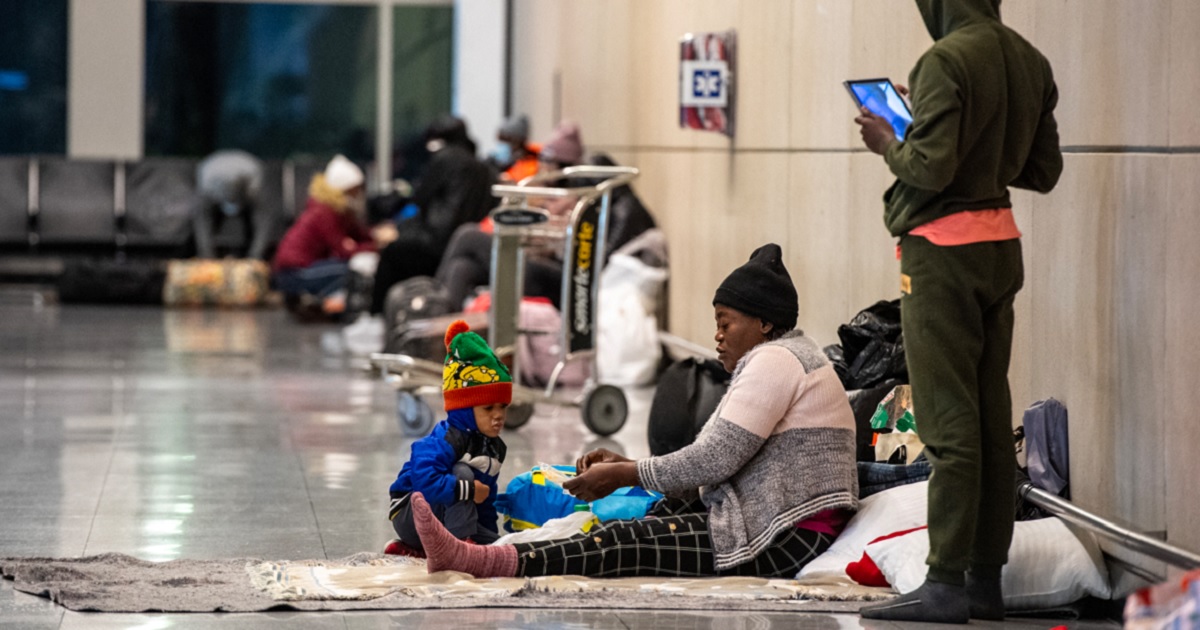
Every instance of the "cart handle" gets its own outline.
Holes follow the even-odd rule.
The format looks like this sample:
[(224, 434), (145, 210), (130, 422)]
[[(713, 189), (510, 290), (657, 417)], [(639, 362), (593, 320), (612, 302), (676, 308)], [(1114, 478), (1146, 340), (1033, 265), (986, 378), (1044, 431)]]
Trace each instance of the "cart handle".
[[(517, 184), (497, 184), (492, 187), (493, 195), (504, 197), (524, 197), (559, 198), (573, 196), (597, 197), (614, 188), (625, 185), (638, 177), (640, 173), (638, 168), (622, 166), (585, 166), (568, 167), (562, 170), (536, 174), (522, 180)], [(606, 179), (595, 185), (571, 188), (541, 186), (535, 185), (571, 177), (602, 177)]]
[(381, 353), (372, 353), (369, 358), (373, 366), (382, 370), (401, 371), (412, 369), (425, 371), (440, 375), (443, 368), (442, 364), (427, 360), (414, 357), (408, 355)]

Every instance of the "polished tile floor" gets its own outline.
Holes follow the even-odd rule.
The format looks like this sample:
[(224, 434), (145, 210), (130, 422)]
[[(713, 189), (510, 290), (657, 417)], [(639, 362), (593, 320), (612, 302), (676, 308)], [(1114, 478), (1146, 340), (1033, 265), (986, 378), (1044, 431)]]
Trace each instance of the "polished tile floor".
[[(365, 362), (337, 353), (336, 327), (296, 325), (279, 311), (202, 311), (133, 307), (80, 307), (47, 305), (29, 290), (0, 289), (0, 556), (76, 556), (116, 551), (147, 559), (257, 557), (277, 559), (334, 558), (378, 548), (392, 535), (384, 514), (387, 488), (411, 443), (401, 435), (395, 416), (393, 391), (365, 369)], [(15, 592), (7, 582), (0, 583), (0, 627), (5, 628), (335, 628), (655, 628), (665, 630), (701, 628), (892, 628), (898, 625), (863, 622), (856, 616), (633, 611), (527, 610), (232, 614), (85, 614), (68, 612), (43, 599)], [(505, 433), (510, 452), (502, 482), (540, 462), (569, 462), (585, 450), (603, 445), (632, 457), (647, 456), (646, 419), (651, 391), (631, 391), (631, 421), (610, 440), (590, 435), (574, 410), (543, 406), (525, 428)], [(1005, 627), (1050, 628), (1056, 621), (1008, 622)]]

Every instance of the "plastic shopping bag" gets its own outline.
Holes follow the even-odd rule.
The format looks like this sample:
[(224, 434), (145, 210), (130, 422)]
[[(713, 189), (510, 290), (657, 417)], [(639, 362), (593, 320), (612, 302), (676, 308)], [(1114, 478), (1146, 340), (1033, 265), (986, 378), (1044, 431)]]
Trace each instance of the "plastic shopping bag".
[(577, 499), (564, 490), (561, 483), (575, 476), (576, 472), (574, 466), (548, 466), (543, 464), (514, 478), (508, 485), (505, 492), (496, 498), (496, 509), (503, 517), (503, 525), (506, 531), (515, 532), (540, 527), (552, 520), (566, 517), (575, 512), (591, 511), (600, 521), (641, 518), (661, 498), (661, 494), (638, 487), (620, 488), (608, 497), (589, 503)]

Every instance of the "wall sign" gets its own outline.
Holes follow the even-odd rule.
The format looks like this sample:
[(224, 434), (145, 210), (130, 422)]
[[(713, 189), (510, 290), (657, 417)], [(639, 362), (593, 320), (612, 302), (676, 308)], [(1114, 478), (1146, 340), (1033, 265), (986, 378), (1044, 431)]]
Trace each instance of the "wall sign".
[(717, 33), (690, 33), (681, 38), (680, 75), (680, 127), (717, 132), (734, 137), (734, 107), (735, 101), (734, 66), (736, 43), (736, 31), (731, 30)]

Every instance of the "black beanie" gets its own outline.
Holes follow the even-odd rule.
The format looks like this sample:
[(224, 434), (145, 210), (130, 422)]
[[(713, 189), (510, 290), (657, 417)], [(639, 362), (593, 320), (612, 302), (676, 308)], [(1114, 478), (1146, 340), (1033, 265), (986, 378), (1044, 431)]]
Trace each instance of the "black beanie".
[(724, 305), (771, 323), (777, 328), (788, 330), (795, 328), (798, 311), (797, 292), (782, 261), (782, 250), (777, 244), (769, 243), (755, 250), (747, 263), (736, 269), (723, 281), (716, 291), (713, 303)]

